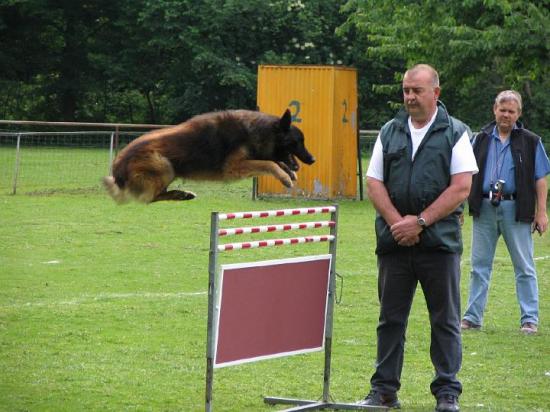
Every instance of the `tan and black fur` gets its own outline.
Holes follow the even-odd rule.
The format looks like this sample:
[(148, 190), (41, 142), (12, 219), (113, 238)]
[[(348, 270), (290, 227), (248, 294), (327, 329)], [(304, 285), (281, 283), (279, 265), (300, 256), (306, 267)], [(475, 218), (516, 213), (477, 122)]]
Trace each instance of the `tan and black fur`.
[(131, 142), (119, 153), (113, 164), (112, 175), (104, 178), (104, 184), (111, 196), (120, 203), (133, 199), (147, 203), (163, 200), (189, 200), (194, 198), (195, 194), (187, 191), (175, 190), (166, 191), (169, 184), (176, 178), (196, 180), (231, 180), (263, 175), (272, 175), (288, 187), (292, 187), (295, 174), (299, 167), (295, 157), (307, 164), (312, 164), (315, 160), (305, 147), (303, 134), (298, 128), (292, 125), (290, 112), (286, 110), (281, 118), (256, 111), (235, 110), (209, 113), (196, 116), (182, 124), (148, 133)]

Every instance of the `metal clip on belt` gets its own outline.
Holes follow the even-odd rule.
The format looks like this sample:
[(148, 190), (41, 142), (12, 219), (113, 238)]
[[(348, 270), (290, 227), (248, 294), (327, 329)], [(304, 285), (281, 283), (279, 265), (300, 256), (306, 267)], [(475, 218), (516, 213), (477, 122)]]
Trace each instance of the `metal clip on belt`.
[[(517, 194), (504, 194), (501, 196), (501, 200), (515, 200), (517, 196), (515, 195)], [(484, 199), (485, 198), (489, 198), (489, 194), (483, 194)]]

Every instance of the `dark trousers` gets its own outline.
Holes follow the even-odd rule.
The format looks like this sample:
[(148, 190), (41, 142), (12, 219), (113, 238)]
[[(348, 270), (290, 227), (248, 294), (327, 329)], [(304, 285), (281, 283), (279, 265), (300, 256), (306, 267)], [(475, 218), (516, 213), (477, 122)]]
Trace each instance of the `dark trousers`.
[(382, 393), (396, 393), (400, 388), (400, 380), (403, 363), (406, 327), (417, 283), (420, 282), (428, 308), (431, 328), (431, 343), (430, 352), (432, 363), (435, 369), (435, 377), (431, 384), (431, 393), (437, 397), (446, 394), (459, 395), (462, 391), (462, 386), (456, 377), (461, 365), (462, 357), (462, 346), (460, 328), (460, 255), (451, 253), (423, 251), (415, 247), (408, 247), (394, 253), (378, 255), (378, 266), (379, 270), (378, 289), (380, 304), (379, 324), (377, 330), (377, 357), (376, 370), (371, 379), (371, 388)]

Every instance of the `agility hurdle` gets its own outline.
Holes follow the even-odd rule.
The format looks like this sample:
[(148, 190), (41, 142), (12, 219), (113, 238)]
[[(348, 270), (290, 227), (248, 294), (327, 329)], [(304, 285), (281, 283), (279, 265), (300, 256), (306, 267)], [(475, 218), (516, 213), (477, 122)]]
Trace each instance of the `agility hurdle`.
[[(214, 369), (242, 363), (315, 351), (324, 350), (323, 394), (321, 401), (268, 397), (264, 398), (264, 402), (273, 405), (277, 404), (298, 405), (286, 411), (332, 409), (362, 410), (373, 407), (351, 404), (330, 402), (330, 371), (335, 282), (338, 206), (333, 206), (249, 212), (224, 213), (212, 212), (211, 217), (211, 227), (209, 261), (208, 311), (205, 411), (212, 412)], [(218, 253), (240, 250), (318, 242), (328, 242), (329, 254), (218, 266)], [(329, 214), (331, 220), (219, 229), (221, 221), (241, 219), (275, 218), (288, 216)], [(220, 238), (239, 235), (299, 230), (305, 229), (329, 229), (329, 234), (220, 244)]]

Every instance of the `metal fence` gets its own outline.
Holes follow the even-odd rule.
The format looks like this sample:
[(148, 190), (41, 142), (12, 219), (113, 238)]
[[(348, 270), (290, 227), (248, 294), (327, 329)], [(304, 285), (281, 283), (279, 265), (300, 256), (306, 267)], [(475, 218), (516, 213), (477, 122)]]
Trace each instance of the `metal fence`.
[(85, 131), (72, 132), (0, 132), (0, 193), (13, 193), (46, 192), (62, 190), (87, 190), (99, 187), (101, 177), (108, 174), (117, 148), (138, 136), (140, 133), (128, 132)]
[(377, 137), (380, 130), (359, 130), (359, 146), (360, 152), (363, 157), (370, 157)]
[[(144, 133), (144, 131), (115, 131), (32, 132), (0, 132), (0, 193), (5, 194), (28, 193), (44, 193), (60, 191), (76, 191), (97, 190), (101, 184), (101, 178), (110, 173), (111, 164), (117, 151), (135, 138)], [(378, 131), (362, 130), (360, 134), (360, 150), (363, 157), (370, 155)]]

